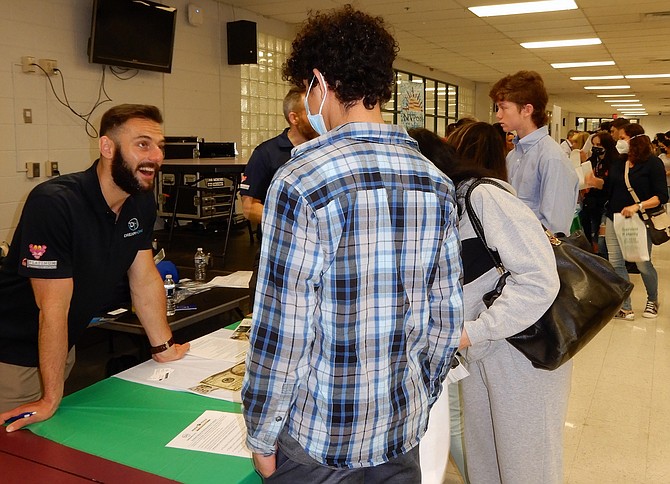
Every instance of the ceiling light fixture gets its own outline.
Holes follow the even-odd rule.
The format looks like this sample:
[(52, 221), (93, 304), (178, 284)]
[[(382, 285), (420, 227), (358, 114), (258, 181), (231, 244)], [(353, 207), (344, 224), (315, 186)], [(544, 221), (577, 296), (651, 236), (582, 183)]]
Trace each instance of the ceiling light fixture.
[(635, 94), (598, 94), (597, 97), (602, 98), (629, 97), (633, 97), (637, 95)]
[(538, 1), (482, 6), (468, 7), (470, 11), (479, 17), (499, 16), (534, 13), (549, 12), (567, 10), (573, 10), (578, 8), (574, 0), (545, 0)]
[(604, 102), (609, 103), (632, 103), (639, 102), (639, 100), (637, 99), (606, 99), (608, 100), (604, 100)]
[(570, 77), (570, 79), (575, 81), (598, 80), (613, 80), (622, 79), (625, 77), (621, 75), (612, 75), (610, 76), (582, 76)]
[(647, 74), (643, 75), (626, 75), (625, 77), (628, 79), (642, 79), (663, 78), (670, 78), (670, 74)]
[(609, 106), (614, 107), (620, 107), (624, 109), (618, 109), (621, 110), (629, 110), (633, 108), (640, 108), (644, 105), (642, 104), (627, 104), (629, 105), (623, 104), (612, 104)]
[(609, 86), (585, 86), (584, 89), (589, 90), (613, 89), (628, 89), (631, 87), (628, 85), (613, 85)]
[(552, 41), (548, 41), (528, 42), (520, 43), (521, 46), (528, 49), (551, 48), (596, 45), (603, 44), (600, 38), (585, 38), (583, 39), (560, 40)]
[(569, 68), (590, 67), (611, 66), (615, 65), (615, 61), (594, 61), (590, 62), (582, 62), (560, 63), (554, 63), (550, 65), (557, 69)]

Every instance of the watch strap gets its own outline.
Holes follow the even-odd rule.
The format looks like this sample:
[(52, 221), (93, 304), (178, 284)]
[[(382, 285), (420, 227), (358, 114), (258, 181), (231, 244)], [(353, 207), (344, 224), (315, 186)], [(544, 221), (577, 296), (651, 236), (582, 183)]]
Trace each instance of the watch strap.
[(172, 336), (169, 340), (162, 344), (157, 346), (152, 346), (150, 347), (150, 351), (152, 355), (155, 354), (160, 353), (167, 350), (169, 348), (174, 345), (174, 339)]

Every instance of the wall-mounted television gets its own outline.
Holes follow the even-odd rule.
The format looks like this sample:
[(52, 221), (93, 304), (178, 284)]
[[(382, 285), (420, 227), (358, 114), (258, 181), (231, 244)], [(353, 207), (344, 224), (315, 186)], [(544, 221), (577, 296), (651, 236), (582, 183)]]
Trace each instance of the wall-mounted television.
[(91, 31), (88, 48), (89, 62), (117, 66), (171, 73), (176, 20), (176, 8), (145, 0), (94, 0)]

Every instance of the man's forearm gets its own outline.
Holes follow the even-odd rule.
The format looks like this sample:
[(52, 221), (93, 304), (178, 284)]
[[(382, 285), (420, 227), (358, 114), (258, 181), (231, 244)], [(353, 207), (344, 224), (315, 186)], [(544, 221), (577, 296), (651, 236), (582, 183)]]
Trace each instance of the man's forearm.
[(65, 367), (68, 350), (67, 314), (46, 314), (41, 310), (39, 329), (39, 361), (43, 387), (43, 394), (42, 399), (52, 407), (55, 412), (63, 396)]

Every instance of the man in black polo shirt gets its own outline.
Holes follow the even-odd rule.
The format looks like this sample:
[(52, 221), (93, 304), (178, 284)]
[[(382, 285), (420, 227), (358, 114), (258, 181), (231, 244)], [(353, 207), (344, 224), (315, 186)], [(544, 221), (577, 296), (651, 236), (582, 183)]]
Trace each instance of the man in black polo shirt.
[[(266, 196), (271, 180), (278, 169), (290, 159), (292, 149), (296, 146), (318, 136), (311, 126), (307, 118), (304, 105), (305, 90), (294, 87), (289, 90), (283, 101), (283, 111), (285, 118), (289, 125), (281, 134), (262, 143), (256, 147), (247, 164), (240, 187), (244, 216), (253, 223), (258, 224), (257, 235), (260, 248), (261, 236), (260, 224)], [(254, 262), (253, 275), (250, 283), (252, 307), (253, 303), (257, 275), (259, 251)]]
[(29, 415), (8, 426), (6, 431), (14, 431), (28, 424), (48, 419), (54, 414), (62, 398), (64, 383), (74, 362), (74, 346), (93, 316), (111, 307), (116, 287), (127, 274), (134, 307), (152, 346), (153, 359), (162, 362), (182, 358), (190, 346), (174, 344), (166, 316), (165, 291), (151, 253), (152, 230), (156, 214), (153, 190), (155, 176), (163, 161), (162, 117), (159, 109), (153, 106), (127, 104), (114, 107), (103, 115), (100, 128), (100, 158), (86, 171), (58, 177), (37, 186), (28, 196), (7, 257), (0, 271), (0, 412), (0, 424), (13, 416)]

